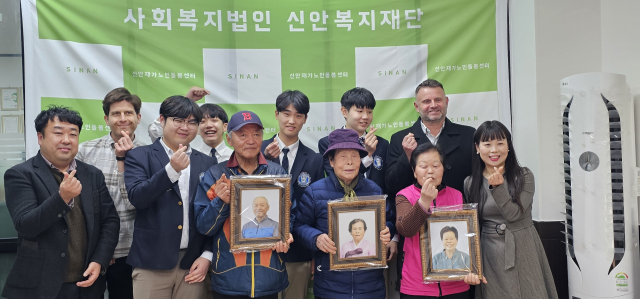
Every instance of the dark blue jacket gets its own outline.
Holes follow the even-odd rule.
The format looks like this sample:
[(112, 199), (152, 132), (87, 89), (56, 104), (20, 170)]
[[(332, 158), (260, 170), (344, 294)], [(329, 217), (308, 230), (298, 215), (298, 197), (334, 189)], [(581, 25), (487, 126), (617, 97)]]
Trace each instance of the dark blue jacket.
[[(327, 201), (344, 197), (344, 191), (332, 171), (329, 176), (309, 186), (305, 191), (298, 208), (295, 212), (296, 218), (294, 225), (294, 232), (301, 237), (294, 242), (302, 242), (305, 247), (313, 252), (316, 268), (314, 274), (314, 295), (318, 297), (336, 299), (370, 299), (385, 298), (386, 294), (385, 281), (382, 269), (351, 271), (329, 271), (329, 255), (318, 249), (316, 245), (316, 239), (319, 235), (324, 233), (328, 234), (327, 211)], [(354, 190), (357, 196), (382, 195), (382, 190), (374, 182), (361, 176)]]
[[(293, 223), (295, 218), (293, 211), (297, 208), (299, 200), (307, 186), (325, 177), (322, 163), (322, 156), (316, 153), (311, 149), (306, 146), (300, 141), (298, 146), (298, 150), (294, 161), (291, 168), (291, 188), (292, 192), (291, 201), (291, 218), (290, 223)], [(311, 252), (305, 249), (300, 242), (293, 241), (287, 253), (283, 255), (285, 262), (301, 262), (310, 261), (312, 257)], [(275, 135), (267, 140), (263, 141), (261, 152), (264, 154), (264, 150), (269, 144), (273, 142)], [(274, 158), (273, 162), (280, 164), (280, 158)], [(297, 235), (293, 234), (294, 240), (298, 239)]]
[(171, 270), (180, 262), (180, 269), (189, 269), (204, 250), (210, 250), (210, 243), (206, 242), (207, 237), (197, 232), (194, 214), (193, 204), (200, 175), (215, 163), (212, 158), (194, 149), (190, 153), (189, 216), (189, 243), (184, 257), (179, 261), (180, 242), (182, 237), (183, 209), (178, 182), (172, 183), (169, 178), (165, 169), (170, 160), (162, 144), (158, 140), (150, 145), (138, 147), (127, 152), (124, 177), (129, 200), (136, 209), (136, 215), (132, 245), (126, 262), (135, 267), (153, 270)]
[[(225, 295), (259, 297), (275, 294), (285, 289), (288, 285), (288, 278), (284, 262), (279, 254), (271, 250), (234, 254), (230, 252), (230, 207), (218, 197), (213, 197), (213, 192), (207, 194), (210, 189), (215, 187), (217, 181), (224, 173), (228, 179), (233, 175), (245, 174), (236, 163), (235, 152), (230, 157), (229, 161), (217, 164), (205, 172), (198, 187), (195, 202), (196, 223), (199, 232), (212, 237), (213, 260), (211, 265), (212, 269), (212, 290)], [(252, 174), (259, 175), (274, 175), (285, 174), (284, 168), (267, 160), (260, 154), (259, 165)]]
[[(374, 161), (369, 167), (365, 167), (362, 163), (360, 166), (360, 173), (364, 175), (366, 172), (366, 177), (374, 182), (382, 189), (382, 193), (388, 195), (386, 205), (386, 225), (389, 227), (392, 239), (397, 233), (395, 226), (396, 221), (395, 194), (391, 194), (387, 193), (387, 187), (385, 181), (385, 173), (387, 170), (387, 151), (389, 144), (387, 140), (379, 136), (377, 138), (378, 142), (376, 149), (372, 157)], [(323, 155), (329, 145), (328, 135), (319, 140), (318, 145), (320, 154)], [(326, 156), (324, 159), (324, 167), (326, 173), (333, 172), (333, 169), (330, 164), (329, 160)]]

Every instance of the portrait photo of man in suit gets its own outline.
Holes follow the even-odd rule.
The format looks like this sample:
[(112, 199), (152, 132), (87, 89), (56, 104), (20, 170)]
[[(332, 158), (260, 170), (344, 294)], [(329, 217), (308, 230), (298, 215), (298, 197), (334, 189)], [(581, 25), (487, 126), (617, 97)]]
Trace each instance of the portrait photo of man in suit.
[(75, 159), (78, 150), (79, 136), (83, 122), (78, 112), (63, 107), (51, 106), (36, 116), (35, 123), (40, 149), (37, 155), (7, 170), (4, 177), (6, 204), (18, 234), (17, 257), (9, 273), (2, 296), (9, 299), (30, 298), (102, 298), (105, 291), (105, 271), (111, 261), (118, 240), (119, 218), (105, 183), (104, 175), (99, 169)]

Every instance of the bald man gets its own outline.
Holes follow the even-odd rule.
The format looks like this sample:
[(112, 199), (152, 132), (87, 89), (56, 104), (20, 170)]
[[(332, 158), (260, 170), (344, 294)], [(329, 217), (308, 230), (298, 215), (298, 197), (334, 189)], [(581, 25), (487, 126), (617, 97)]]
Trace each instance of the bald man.
[(267, 198), (261, 196), (254, 198), (252, 207), (255, 218), (251, 221), (242, 226), (242, 232), (243, 238), (256, 238), (279, 237), (279, 223), (271, 219), (266, 215), (270, 207)]

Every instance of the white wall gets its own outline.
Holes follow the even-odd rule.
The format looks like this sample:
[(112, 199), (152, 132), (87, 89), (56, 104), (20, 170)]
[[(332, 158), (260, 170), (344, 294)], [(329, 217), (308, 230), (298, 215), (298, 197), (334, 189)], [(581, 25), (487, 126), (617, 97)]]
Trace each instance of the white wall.
[(536, 195), (534, 199), (533, 218), (538, 221), (557, 221), (564, 220), (564, 192), (563, 187), (560, 104), (559, 95), (559, 83), (562, 78), (578, 73), (602, 71), (603, 51), (601, 12), (601, 0), (518, 0), (511, 2), (511, 31), (512, 91), (514, 145), (522, 165), (530, 167), (536, 176)]

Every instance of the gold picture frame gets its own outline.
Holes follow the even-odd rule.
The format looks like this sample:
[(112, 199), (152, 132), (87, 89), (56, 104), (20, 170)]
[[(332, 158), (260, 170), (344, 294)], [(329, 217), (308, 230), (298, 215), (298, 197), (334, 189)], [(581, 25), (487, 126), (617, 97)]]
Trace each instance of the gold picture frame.
[[(425, 224), (420, 230), (420, 238), (423, 280), (442, 281), (456, 281), (460, 280), (469, 273), (474, 273), (478, 275), (481, 280), (483, 278), (477, 210), (471, 209), (469, 210), (445, 211), (437, 211), (432, 213)], [(462, 257), (458, 262), (452, 257), (453, 261), (450, 268), (438, 264), (434, 266), (434, 256), (438, 260), (437, 254), (445, 254), (439, 252), (434, 254), (435, 243), (444, 243), (441, 236), (444, 236), (443, 232), (455, 232), (456, 244), (465, 235), (467, 246), (463, 246), (458, 254), (457, 257)], [(466, 265), (465, 254), (467, 254), (469, 265)]]
[[(383, 267), (387, 265), (387, 256), (386, 247), (380, 240), (380, 231), (386, 227), (385, 212), (386, 200), (383, 194), (379, 196), (367, 196), (365, 200), (332, 202), (328, 203), (328, 226), (329, 238), (336, 243), (337, 250), (335, 254), (330, 254), (330, 270), (360, 268), (379, 267)], [(368, 243), (375, 242), (375, 253), (369, 255), (353, 257), (348, 257), (341, 246), (349, 246), (346, 243), (354, 241), (342, 242), (349, 238), (344, 236), (342, 241), (340, 237), (342, 229), (343, 232), (346, 227), (350, 232), (353, 222), (357, 220), (363, 220), (365, 231), (369, 229), (366, 222), (373, 223), (373, 237), (369, 237)], [(341, 220), (352, 220), (341, 224)], [(367, 236), (363, 236), (360, 242), (364, 241)], [(356, 254), (366, 254), (361, 251)], [(372, 217), (376, 219), (371, 220)]]
[[(286, 242), (290, 234), (290, 209), (291, 205), (290, 176), (266, 176), (262, 177), (250, 176), (231, 176), (230, 181), (231, 192), (230, 197), (230, 251), (262, 250), (268, 249), (274, 246), (277, 242), (281, 241)], [(264, 198), (268, 204), (268, 210), (272, 209), (274, 204), (278, 204), (275, 210), (277, 213), (277, 225), (261, 230), (259, 225), (252, 219), (254, 211), (251, 207), (259, 197)], [(253, 235), (249, 236), (245, 233), (250, 229), (243, 230), (244, 225), (252, 226), (250, 223), (254, 223), (256, 228), (251, 230)], [(277, 236), (271, 236), (267, 237), (261, 235), (269, 230), (275, 234), (277, 228)], [(271, 219), (271, 223), (276, 222), (267, 215), (267, 219)]]

